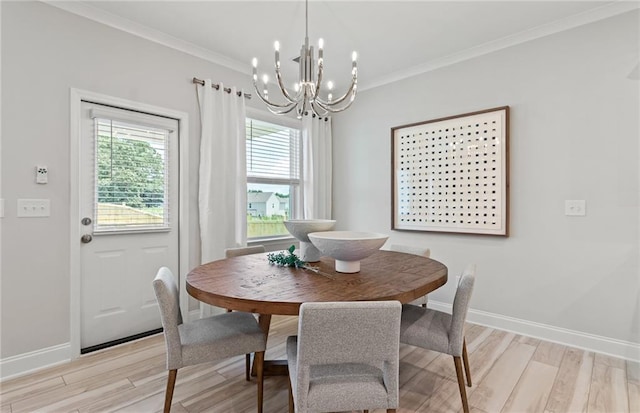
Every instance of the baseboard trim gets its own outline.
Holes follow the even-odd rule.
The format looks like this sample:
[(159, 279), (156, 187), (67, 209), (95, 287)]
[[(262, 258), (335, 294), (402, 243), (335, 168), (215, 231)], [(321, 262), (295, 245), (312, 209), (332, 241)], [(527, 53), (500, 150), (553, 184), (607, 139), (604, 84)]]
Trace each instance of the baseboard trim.
[[(576, 331), (487, 312), (478, 310), (470, 309), (467, 318), (470, 323), (477, 324), (544, 340), (637, 362), (640, 362), (640, 344)], [(0, 382), (70, 361), (71, 357), (71, 349), (70, 342), (10, 357), (0, 360)], [(452, 305), (428, 299), (428, 306), (440, 311), (451, 312)], [(196, 319), (200, 317), (200, 309), (189, 311), (189, 318)], [(217, 312), (222, 312), (225, 310), (216, 308)]]
[[(467, 316), (467, 321), (471, 323), (544, 340), (599, 353), (640, 363), (640, 344), (586, 333), (535, 322), (510, 317), (478, 310), (470, 309)], [(450, 313), (453, 305), (428, 299), (428, 307)]]
[(62, 344), (18, 355), (5, 358), (0, 361), (0, 382), (23, 375), (67, 362), (71, 361), (71, 347), (69, 342)]

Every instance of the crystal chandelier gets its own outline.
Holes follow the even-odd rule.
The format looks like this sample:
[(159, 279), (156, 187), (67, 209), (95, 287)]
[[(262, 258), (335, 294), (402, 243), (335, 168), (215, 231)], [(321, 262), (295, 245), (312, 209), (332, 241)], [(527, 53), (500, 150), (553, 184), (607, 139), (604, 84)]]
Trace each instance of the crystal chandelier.
[(305, 40), (300, 52), (300, 56), (293, 60), (299, 63), (299, 80), (294, 85), (294, 93), (290, 93), (285, 87), (282, 78), (279, 50), (280, 46), (278, 41), (274, 42), (275, 54), (275, 73), (278, 87), (286, 103), (275, 103), (270, 100), (267, 86), (270, 78), (265, 74), (262, 79), (262, 89), (258, 84), (257, 59), (253, 58), (252, 64), (253, 68), (253, 84), (258, 96), (272, 113), (280, 115), (289, 113), (295, 109), (299, 119), (310, 110), (319, 117), (323, 117), (331, 113), (341, 112), (349, 107), (355, 98), (357, 90), (357, 55), (355, 50), (352, 54), (352, 78), (350, 87), (340, 98), (333, 99), (332, 89), (334, 85), (330, 81), (326, 83), (327, 93), (326, 98), (321, 97), (323, 70), (323, 40), (319, 38), (318, 45), (317, 72), (316, 77), (316, 65), (314, 53), (314, 47), (309, 45), (308, 30), (308, 0), (305, 0)]

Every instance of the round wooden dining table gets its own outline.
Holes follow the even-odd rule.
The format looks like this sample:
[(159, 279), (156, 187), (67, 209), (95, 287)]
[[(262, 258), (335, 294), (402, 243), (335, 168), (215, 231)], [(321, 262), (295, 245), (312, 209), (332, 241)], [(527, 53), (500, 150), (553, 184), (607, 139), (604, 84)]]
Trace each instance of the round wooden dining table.
[[(446, 283), (448, 271), (445, 265), (435, 260), (412, 254), (380, 250), (362, 261), (360, 272), (348, 274), (335, 272), (335, 260), (329, 257), (322, 257), (320, 262), (308, 264), (314, 269), (291, 268), (273, 265), (268, 262), (267, 252), (218, 260), (198, 266), (187, 274), (186, 289), (191, 296), (202, 302), (227, 309), (259, 314), (259, 324), (268, 337), (271, 315), (298, 315), (300, 304), (307, 302), (396, 300), (404, 304), (428, 294)], [(286, 361), (265, 361), (264, 375), (277, 375), (286, 374)]]

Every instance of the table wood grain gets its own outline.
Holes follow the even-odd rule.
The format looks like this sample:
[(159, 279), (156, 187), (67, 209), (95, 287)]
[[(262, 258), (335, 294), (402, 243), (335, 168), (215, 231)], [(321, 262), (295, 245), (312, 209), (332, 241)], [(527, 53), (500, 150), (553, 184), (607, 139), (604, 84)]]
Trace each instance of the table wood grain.
[(353, 274), (337, 273), (334, 268), (334, 259), (322, 256), (321, 262), (310, 264), (318, 268), (318, 273), (310, 270), (274, 266), (268, 263), (266, 252), (215, 261), (197, 267), (187, 275), (186, 286), (189, 294), (200, 301), (219, 307), (261, 314), (297, 315), (301, 304), (307, 302), (386, 300), (396, 300), (407, 303), (421, 297), (445, 284), (447, 280), (447, 267), (438, 261), (415, 255), (381, 250), (361, 261), (361, 271)]

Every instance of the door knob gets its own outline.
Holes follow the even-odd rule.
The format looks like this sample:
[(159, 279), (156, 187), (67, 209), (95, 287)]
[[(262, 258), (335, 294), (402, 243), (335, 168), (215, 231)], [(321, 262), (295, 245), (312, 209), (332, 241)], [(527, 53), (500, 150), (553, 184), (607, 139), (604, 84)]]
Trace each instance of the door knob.
[(84, 217), (81, 221), (82, 224), (86, 226), (86, 225), (90, 225), (92, 222), (91, 218), (87, 217)]
[(84, 234), (83, 236), (82, 234), (81, 241), (83, 243), (88, 243), (92, 241), (92, 235), (88, 234)]

